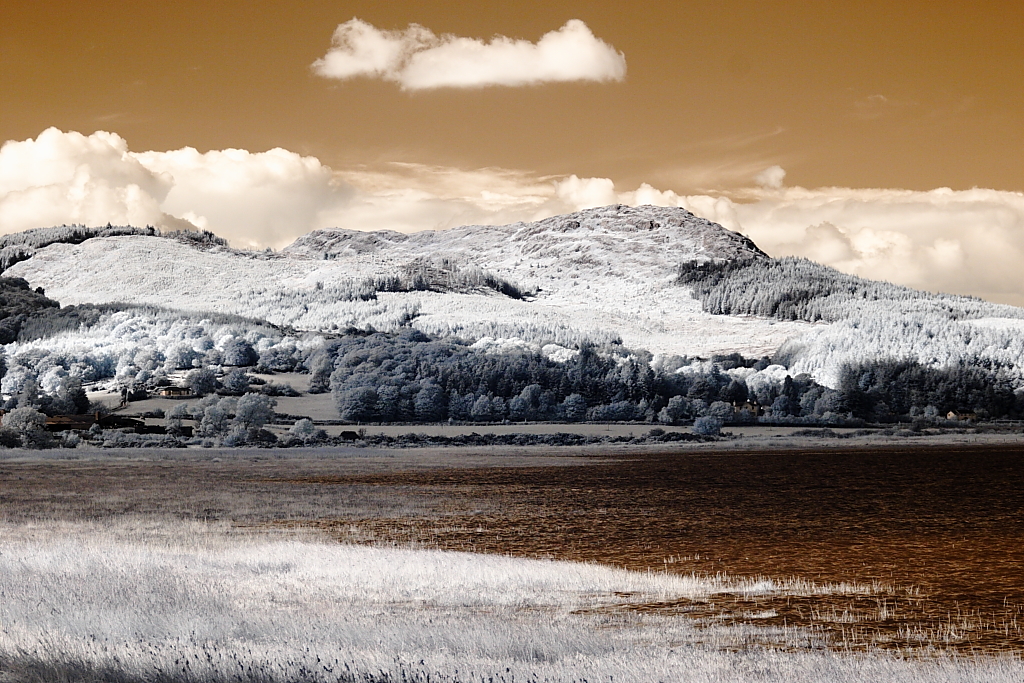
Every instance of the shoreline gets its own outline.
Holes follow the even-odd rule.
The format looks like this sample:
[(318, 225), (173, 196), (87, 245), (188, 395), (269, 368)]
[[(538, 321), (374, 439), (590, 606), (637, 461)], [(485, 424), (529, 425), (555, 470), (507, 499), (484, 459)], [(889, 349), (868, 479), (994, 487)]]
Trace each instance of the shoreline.
[[(954, 596), (980, 615), (968, 624), (969, 635), (939, 644), (944, 650), (1020, 651), (1020, 632), (1014, 620), (1022, 608), (1017, 515), (1024, 444), (1005, 435), (946, 435), (907, 440), (876, 435), (859, 439), (735, 439), (703, 444), (600, 444), (576, 447), (482, 447), (266, 449), (86, 449), (26, 452), (0, 461), (0, 487), (5, 493), (2, 529), (35, 537), (77, 536), (77, 530), (111, 529), (131, 541), (165, 538), (162, 529), (195, 524), (241, 538), (255, 534), (288, 542), (313, 534), (334, 544), (470, 552), (481, 557), (504, 556), (577, 562), (633, 571), (821, 584), (878, 586), (878, 596), (818, 595), (721, 596), (712, 600), (644, 604), (644, 613), (656, 618), (683, 616), (760, 631), (805, 626), (831, 633), (846, 647), (886, 647), (890, 636), (901, 647), (930, 646), (903, 638), (901, 628), (941, 630)], [(936, 506), (949, 485), (960, 493)], [(1000, 472), (979, 484), (974, 474)], [(990, 626), (1013, 623), (1013, 634)], [(991, 496), (989, 507), (975, 504)]]
[[(795, 435), (789, 434), (724, 436), (712, 441), (686, 441), (602, 442), (570, 445), (534, 444), (466, 444), (406, 443), (391, 445), (330, 445), (283, 448), (227, 447), (137, 448), (103, 448), (83, 444), (74, 449), (58, 448), (39, 450), (16, 448), (0, 448), (0, 461), (123, 459), (146, 460), (208, 460), (212, 458), (307, 459), (335, 459), (347, 457), (364, 461), (378, 459), (393, 461), (398, 454), (419, 455), (415, 460), (437, 455), (454, 465), (464, 460), (468, 465), (479, 456), (490, 458), (528, 457), (532, 466), (540, 466), (539, 460), (559, 461), (569, 459), (675, 454), (731, 454), (776, 452), (780, 455), (813, 451), (915, 451), (939, 448), (976, 449), (1005, 449), (1024, 448), (1024, 433), (982, 432), (903, 435), (873, 434), (849, 436)], [(481, 429), (480, 437), (485, 438), (493, 434)], [(403, 434), (419, 435), (414, 429)]]

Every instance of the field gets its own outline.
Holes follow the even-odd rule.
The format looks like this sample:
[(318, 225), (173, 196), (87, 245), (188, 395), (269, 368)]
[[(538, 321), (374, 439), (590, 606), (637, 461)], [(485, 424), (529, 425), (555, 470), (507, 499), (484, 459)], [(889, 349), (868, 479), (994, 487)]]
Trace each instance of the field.
[[(971, 632), (965, 640), (927, 620), (931, 590), (862, 570), (844, 573), (842, 557), (831, 568), (809, 543), (825, 532), (808, 527), (798, 504), (790, 519), (763, 519), (783, 535), (739, 549), (732, 560), (718, 529), (756, 527), (771, 499), (746, 510), (727, 484), (738, 466), (771, 483), (782, 501), (808, 490), (791, 488), (816, 454), (782, 454), (788, 468), (757, 473), (757, 455), (660, 455), (652, 451), (515, 449), (392, 451), (354, 448), (325, 451), (99, 451), (7, 452), (0, 464), (2, 542), (0, 546), (0, 680), (233, 681), (461, 680), (1019, 681), (1020, 632), (1005, 619), (998, 639), (993, 615), (956, 622)], [(922, 634), (930, 623), (932, 642), (889, 641), (864, 635), (887, 620)], [(967, 551), (1019, 567), (1004, 533)], [(899, 543), (888, 526), (865, 530), (882, 546)], [(688, 508), (663, 498), (677, 490), (703, 496)], [(653, 520), (667, 504), (679, 510), (675, 519)], [(996, 461), (1014, 469), (1019, 456), (1009, 452)], [(803, 528), (802, 539), (785, 538), (785, 528)], [(1003, 524), (1013, 541), (1019, 525)], [(666, 523), (691, 529), (666, 532)]]

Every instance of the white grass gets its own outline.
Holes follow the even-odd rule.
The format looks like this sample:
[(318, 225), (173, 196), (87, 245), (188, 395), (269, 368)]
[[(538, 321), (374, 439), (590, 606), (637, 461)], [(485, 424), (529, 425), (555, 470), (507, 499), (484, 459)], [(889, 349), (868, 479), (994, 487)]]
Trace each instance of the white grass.
[[(700, 628), (684, 616), (640, 614), (627, 606), (650, 602), (704, 597), (720, 592), (786, 593), (871, 591), (868, 587), (810, 585), (638, 573), (592, 565), (423, 550), (343, 546), (307, 538), (236, 535), (221, 527), (125, 523), (111, 528), (78, 524), (8, 527), (0, 531), (0, 666), (16, 672), (18, 663), (71, 663), (121, 675), (124, 680), (389, 680), (477, 680), (511, 680), (722, 681), (1019, 681), (1024, 668), (1016, 659), (903, 661), (884, 655), (843, 655), (815, 649), (815, 639), (800, 631), (743, 626)], [(766, 642), (798, 649), (789, 653), (761, 646)]]

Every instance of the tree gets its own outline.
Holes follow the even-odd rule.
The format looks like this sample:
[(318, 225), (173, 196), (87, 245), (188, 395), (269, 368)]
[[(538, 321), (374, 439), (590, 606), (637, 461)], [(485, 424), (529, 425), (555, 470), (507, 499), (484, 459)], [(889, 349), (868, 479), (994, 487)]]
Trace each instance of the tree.
[(211, 404), (203, 410), (202, 417), (198, 419), (198, 426), (196, 430), (196, 435), (207, 437), (218, 437), (226, 433), (229, 424), (228, 419), (228, 414), (224, 407), (219, 404)]
[(748, 398), (748, 389), (746, 383), (741, 379), (733, 379), (726, 387), (719, 392), (719, 396), (720, 400), (725, 401), (734, 405), (739, 405), (745, 403)]
[(735, 411), (732, 405), (723, 401), (715, 401), (708, 407), (708, 415), (716, 418), (724, 422), (732, 420)]
[(447, 398), (440, 386), (430, 380), (416, 393), (414, 401), (414, 408), (416, 419), (421, 421), (432, 422), (443, 420), (447, 402)]
[(316, 354), (313, 359), (310, 365), (311, 376), (309, 393), (314, 394), (321, 393), (325, 393), (330, 390), (330, 378), (331, 374), (334, 370), (334, 363), (333, 358), (327, 350)]
[(259, 367), (264, 368), (278, 372), (288, 372), (294, 369), (296, 364), (296, 360), (293, 355), (295, 348), (283, 348), (279, 346), (275, 346), (267, 349), (259, 356), (258, 361)]
[(259, 355), (247, 341), (241, 338), (233, 337), (224, 344), (223, 355), (223, 364), (231, 366), (254, 366), (259, 360)]
[(341, 392), (338, 396), (337, 405), (341, 418), (349, 422), (362, 422), (372, 420), (378, 401), (377, 391), (370, 387), (359, 387)]
[(814, 401), (813, 416), (823, 416), (827, 413), (831, 413), (837, 415), (847, 412), (847, 406), (842, 392), (826, 388), (822, 392), (820, 397)]
[(786, 417), (792, 415), (793, 411), (793, 401), (785, 394), (780, 394), (773, 402), (771, 406), (771, 413), (772, 417)]
[(48, 409), (51, 414), (82, 414), (89, 412), (90, 402), (85, 391), (82, 386), (81, 381), (78, 377), (67, 377), (62, 380)]
[(204, 354), (197, 352), (190, 343), (180, 342), (167, 350), (165, 364), (170, 370), (190, 368), (194, 366), (194, 361), (201, 359)]
[(719, 418), (710, 416), (704, 416), (696, 419), (693, 426), (693, 433), (706, 436), (718, 436), (720, 433), (722, 422)]
[(221, 381), (222, 389), (223, 393), (231, 395), (241, 395), (247, 392), (250, 387), (250, 377), (245, 371), (239, 368), (234, 368), (224, 375)]
[(562, 403), (562, 410), (566, 420), (572, 422), (579, 422), (585, 419), (587, 410), (587, 403), (583, 396), (577, 393), (574, 393), (567, 396)]
[(679, 394), (669, 399), (668, 404), (659, 412), (658, 421), (667, 424), (675, 424), (685, 418), (688, 406), (685, 398)]
[(494, 396), (491, 402), (491, 412), (493, 419), (500, 420), (504, 420), (507, 410), (506, 401), (500, 396)]
[(493, 418), (492, 405), (490, 398), (485, 395), (480, 395), (473, 404), (469, 415), (476, 421), (486, 421)]
[(594, 421), (610, 422), (613, 421), (631, 421), (645, 416), (639, 413), (638, 405), (628, 401), (624, 400), (614, 402), (610, 404), (604, 404), (596, 406), (590, 409), (589, 414), (590, 419)]
[(217, 379), (216, 372), (209, 368), (200, 368), (188, 372), (185, 377), (185, 385), (198, 395), (203, 396), (214, 392), (217, 387)]
[(522, 396), (515, 396), (508, 403), (508, 415), (510, 420), (514, 422), (525, 421), (530, 411), (528, 403)]
[(717, 389), (714, 385), (708, 378), (701, 376), (692, 384), (687, 394), (687, 398), (691, 400), (702, 400), (706, 402), (714, 401), (717, 397)]
[(22, 408), (31, 407), (37, 405), (39, 400), (39, 392), (38, 385), (34, 377), (29, 377), (25, 382), (22, 389), (19, 393), (17, 402), (18, 408)]
[(13, 410), (2, 417), (2, 430), (20, 441), (20, 445), (27, 448), (48, 448), (53, 446), (53, 439), (49, 432), (45, 430), (46, 418), (45, 414), (31, 407), (22, 407)]
[(401, 391), (400, 387), (388, 384), (377, 387), (376, 415), (381, 421), (390, 422), (399, 419), (400, 411)]
[(169, 410), (165, 415), (165, 424), (167, 433), (179, 437), (182, 433), (182, 419), (190, 416), (186, 405), (182, 403), (178, 403)]
[(326, 438), (326, 432), (322, 429), (318, 429), (312, 421), (308, 418), (303, 418), (296, 421), (289, 430), (289, 434), (305, 443), (322, 440)]
[(238, 399), (235, 409), (235, 416), (232, 423), (244, 429), (250, 439), (254, 438), (267, 422), (273, 418), (275, 401), (269, 397), (262, 394), (252, 393), (247, 393)]

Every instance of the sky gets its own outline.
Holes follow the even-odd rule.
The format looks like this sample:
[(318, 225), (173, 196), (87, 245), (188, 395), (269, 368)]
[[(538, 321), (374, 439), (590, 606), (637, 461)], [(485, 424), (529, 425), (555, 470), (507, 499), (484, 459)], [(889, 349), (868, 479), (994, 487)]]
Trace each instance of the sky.
[(1019, 40), (1024, 4), (1008, 2), (754, 2), (731, 0), (623, 4), (619, 2), (263, 2), (85, 2), (0, 0), (0, 195), (0, 233), (64, 223), (136, 223), (212, 229), (238, 246), (282, 247), (309, 230), (327, 227), (412, 230), (527, 220), (607, 203), (679, 205), (746, 234), (772, 255), (804, 255), (859, 275), (1024, 306), (1024, 158), (1024, 41)]

